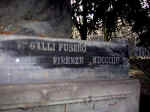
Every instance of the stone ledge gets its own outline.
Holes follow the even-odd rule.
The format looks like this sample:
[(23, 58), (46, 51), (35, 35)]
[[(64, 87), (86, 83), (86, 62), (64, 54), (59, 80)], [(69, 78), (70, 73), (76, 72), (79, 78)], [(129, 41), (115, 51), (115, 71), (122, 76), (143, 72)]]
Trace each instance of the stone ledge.
[[(138, 109), (139, 104), (140, 86), (139, 81), (135, 80), (131, 80), (101, 81), (98, 80), (94, 81), (66, 81), (54, 82), (45, 84), (41, 84), (11, 85), (0, 85), (0, 98), (1, 96), (0, 105), (0, 110), (12, 109), (19, 108), (28, 108), (40, 106), (48, 106), (52, 105), (69, 104), (79, 103), (94, 102), (99, 101), (99, 102), (108, 100), (110, 101), (113, 99), (127, 99), (129, 100), (125, 103), (130, 103), (131, 104), (133, 108)], [(127, 106), (126, 104), (124, 105)]]

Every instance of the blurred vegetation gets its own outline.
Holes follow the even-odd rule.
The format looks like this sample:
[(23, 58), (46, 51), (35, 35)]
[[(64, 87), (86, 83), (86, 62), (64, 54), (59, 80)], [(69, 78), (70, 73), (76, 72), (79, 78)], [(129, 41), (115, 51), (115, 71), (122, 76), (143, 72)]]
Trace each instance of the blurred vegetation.
[[(135, 40), (137, 44), (137, 45), (146, 47), (146, 48), (150, 50), (150, 36), (150, 1), (148, 0), (72, 0), (72, 18), (74, 27), (74, 31), (73, 31), (76, 35), (80, 35), (81, 39), (83, 40), (87, 40), (89, 35), (96, 35), (100, 30), (105, 41), (110, 41), (114, 36), (115, 38), (115, 33), (122, 32), (126, 32), (124, 33), (126, 34), (121, 37), (127, 37), (126, 33), (127, 34), (129, 34), (130, 38), (133, 41), (129, 44), (135, 44)], [(150, 64), (150, 59), (139, 59), (133, 58), (129, 60), (131, 65), (131, 70), (134, 70), (135, 73), (132, 74), (136, 75), (136, 78), (142, 79), (141, 80), (150, 84), (150, 68), (149, 70)]]
[(135, 59), (130, 59), (131, 69), (132, 70), (134, 71), (129, 72), (134, 74), (132, 75), (136, 78), (140, 79), (142, 83), (145, 83), (150, 84), (150, 68), (149, 70), (150, 64), (150, 59), (137, 59), (133, 58)]
[(118, 26), (118, 20), (121, 20), (122, 26), (124, 25), (124, 26), (128, 24), (131, 28), (131, 31), (136, 33), (138, 36), (139, 41), (140, 39), (140, 45), (148, 46), (150, 42), (150, 40), (148, 37), (150, 33), (150, 6), (149, 8), (150, 3), (148, 0), (145, 6), (144, 2), (146, 0), (72, 0), (72, 18), (74, 26), (76, 27), (79, 32), (80, 35), (82, 40), (86, 40), (88, 35), (92, 33), (96, 33), (96, 30), (102, 29), (102, 30), (104, 34), (104, 38), (107, 42), (108, 41), (111, 39), (112, 35), (112, 33), (117, 31), (121, 29)]

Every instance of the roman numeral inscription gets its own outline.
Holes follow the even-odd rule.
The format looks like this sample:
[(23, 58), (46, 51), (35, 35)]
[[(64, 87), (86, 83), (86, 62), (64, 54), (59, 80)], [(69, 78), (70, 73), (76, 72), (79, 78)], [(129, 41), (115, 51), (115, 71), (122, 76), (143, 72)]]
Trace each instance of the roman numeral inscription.
[[(94, 65), (103, 64), (119, 64), (121, 61), (121, 57), (117, 56), (102, 56), (105, 54), (96, 54), (96, 56), (92, 55), (88, 55), (89, 52), (90, 52), (87, 45), (84, 43), (75, 43), (57, 42), (56, 41), (50, 42), (41, 40), (35, 41), (24, 40), (23, 42), (17, 42), (17, 47), (19, 50), (23, 50), (27, 49), (32, 52), (32, 51), (43, 52), (52, 53), (49, 58), (50, 58), (51, 61), (49, 62), (53, 62), (50, 64), (57, 65), (82, 65), (86, 64), (90, 65), (90, 64)], [(92, 52), (96, 51), (95, 50), (94, 48)], [(72, 55), (72, 53), (75, 53), (75, 55)], [(60, 54), (58, 53), (62, 53), (62, 55)], [(88, 52), (87, 50), (88, 48)], [(60, 55), (57, 55), (58, 54)]]
[(8, 35), (8, 40), (5, 36), (5, 39), (1, 38), (0, 41), (0, 70), (1, 72), (0, 77), (1, 83), (5, 82), (10, 83), (22, 83), (33, 82), (31, 83), (38, 82), (46, 82), (50, 80), (65, 79), (86, 79), (86, 77), (105, 79), (115, 77), (119, 78), (121, 77), (128, 76), (128, 49), (126, 44), (118, 43), (119, 44), (114, 43), (102, 42), (94, 42), (84, 41), (55, 39), (27, 37), (16, 36), (10, 39)]

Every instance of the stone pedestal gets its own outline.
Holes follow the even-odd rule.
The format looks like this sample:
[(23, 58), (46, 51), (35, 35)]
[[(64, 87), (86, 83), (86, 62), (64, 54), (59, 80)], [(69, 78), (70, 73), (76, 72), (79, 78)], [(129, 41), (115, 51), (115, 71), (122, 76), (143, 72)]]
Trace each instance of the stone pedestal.
[(101, 81), (95, 80), (97, 81), (66, 81), (43, 84), (11, 85), (0, 85), (0, 111), (3, 112), (51, 112), (49, 111), (56, 112), (138, 112), (139, 110), (140, 83), (136, 80), (127, 80), (105, 81)]
[(13, 35), (9, 36), (8, 35), (0, 36), (0, 111), (5, 112), (73, 112), (138, 112), (139, 106), (140, 85), (137, 80), (129, 80), (128, 71), (129, 66), (128, 59), (128, 47), (126, 43), (91, 42), (61, 39), (52, 39), (36, 37), (20, 36)]
[[(53, 0), (1, 0), (0, 7), (0, 34), (8, 34), (11, 36), (5, 35), (0, 35), (0, 112), (138, 112), (139, 108), (140, 85), (137, 80), (129, 80), (128, 71), (129, 66), (128, 59), (128, 45), (124, 43), (92, 42), (61, 39), (57, 38), (71, 38), (72, 25), (70, 11), (70, 3), (66, 0), (58, 0), (58, 3)], [(50, 38), (56, 38), (54, 39), (48, 39)]]

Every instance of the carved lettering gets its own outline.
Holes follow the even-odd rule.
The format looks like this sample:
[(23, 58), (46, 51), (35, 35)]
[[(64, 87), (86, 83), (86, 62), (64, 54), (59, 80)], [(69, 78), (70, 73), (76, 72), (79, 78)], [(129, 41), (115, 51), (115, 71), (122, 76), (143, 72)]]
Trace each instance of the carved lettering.
[(29, 47), (31, 50), (35, 50), (36, 48), (36, 44), (33, 42), (31, 42), (29, 46)]
[(60, 52), (74, 52), (76, 53), (80, 52), (85, 53), (87, 51), (86, 46), (85, 44), (72, 43), (72, 44), (65, 43), (61, 43), (57, 45), (59, 46), (58, 50)]
[(59, 56), (54, 56), (53, 59), (53, 64), (56, 65), (66, 65), (69, 64), (67, 65), (72, 64), (78, 65), (79, 64), (84, 64), (84, 57), (73, 57), (67, 56), (63, 56), (57, 57)]
[(29, 46), (30, 49), (33, 50), (47, 51), (54, 51), (52, 52), (56, 51), (56, 47), (55, 43), (41, 42), (31, 42)]
[(136, 47), (136, 48), (135, 56), (139, 57), (137, 56), (142, 57), (150, 57), (150, 51), (145, 48), (141, 47)]
[(119, 64), (120, 60), (120, 57), (114, 57), (116, 56), (108, 57), (95, 56), (92, 58), (93, 64)]

